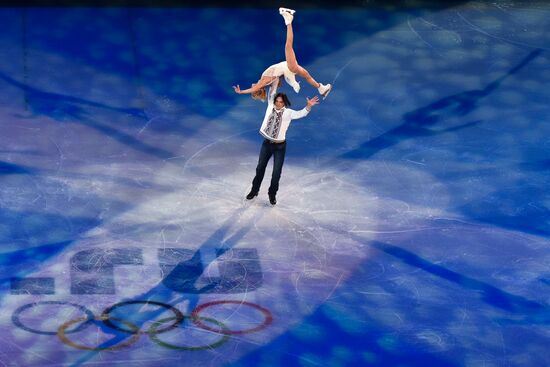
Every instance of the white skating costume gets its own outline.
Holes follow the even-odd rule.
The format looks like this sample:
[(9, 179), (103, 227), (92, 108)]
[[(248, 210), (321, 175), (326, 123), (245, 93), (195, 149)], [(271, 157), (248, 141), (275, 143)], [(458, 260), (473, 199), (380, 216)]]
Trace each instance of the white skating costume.
[(295, 75), (297, 74), (291, 72), (289, 69), (286, 61), (285, 61), (269, 66), (262, 74), (262, 76), (273, 77), (277, 77), (284, 76), (286, 82), (293, 88), (296, 93), (298, 93), (300, 89), (300, 84), (296, 80)]

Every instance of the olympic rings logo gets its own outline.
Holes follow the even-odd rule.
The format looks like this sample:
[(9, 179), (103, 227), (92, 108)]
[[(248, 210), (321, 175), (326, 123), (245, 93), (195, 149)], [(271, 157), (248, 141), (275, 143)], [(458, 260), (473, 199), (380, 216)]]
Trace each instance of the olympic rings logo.
[[(121, 302), (108, 307), (98, 316), (84, 306), (78, 304), (61, 301), (41, 301), (24, 305), (15, 310), (12, 316), (12, 322), (18, 327), (31, 333), (45, 335), (55, 335), (65, 344), (76, 349), (90, 351), (114, 351), (126, 348), (137, 342), (141, 335), (146, 334), (150, 339), (160, 346), (175, 350), (196, 351), (216, 348), (227, 342), (231, 335), (238, 335), (256, 332), (266, 328), (274, 321), (271, 312), (267, 309), (254, 303), (242, 301), (223, 300), (208, 302), (197, 306), (189, 315), (185, 315), (177, 308), (162, 302), (133, 300)], [(42, 330), (30, 327), (22, 322), (22, 315), (29, 310), (42, 305), (70, 306), (83, 313), (83, 316), (64, 322), (55, 330)], [(263, 320), (259, 325), (250, 328), (234, 330), (230, 329), (222, 322), (210, 317), (200, 315), (205, 309), (219, 305), (231, 305), (231, 304), (248, 307), (262, 316)], [(199, 329), (218, 335), (219, 339), (209, 344), (196, 346), (182, 345), (177, 345), (161, 340), (159, 335), (180, 327), (186, 318), (190, 320)], [(157, 306), (173, 313), (172, 317), (163, 318), (152, 322), (147, 330), (143, 330), (136, 324), (118, 317), (111, 316), (112, 312), (130, 305)], [(75, 342), (67, 335), (82, 331), (94, 322), (111, 329), (122, 333), (126, 336), (122, 342), (114, 345), (89, 346)]]

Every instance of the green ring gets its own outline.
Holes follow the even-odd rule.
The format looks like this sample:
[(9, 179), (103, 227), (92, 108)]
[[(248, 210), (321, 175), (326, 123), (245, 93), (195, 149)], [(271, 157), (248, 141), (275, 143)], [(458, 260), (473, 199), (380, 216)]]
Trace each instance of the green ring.
[[(183, 346), (178, 346), (170, 344), (160, 340), (156, 331), (157, 328), (162, 324), (177, 319), (174, 317), (171, 317), (159, 320), (152, 323), (148, 331), (150, 339), (159, 345), (171, 349), (175, 350), (198, 351), (208, 349), (212, 349), (216, 348), (220, 346), (229, 340), (229, 335), (225, 334), (219, 334), (223, 337), (218, 341), (208, 345), (195, 347)], [(200, 319), (214, 323), (224, 331), (228, 331), (228, 328), (222, 323), (214, 319), (204, 317), (200, 317)]]

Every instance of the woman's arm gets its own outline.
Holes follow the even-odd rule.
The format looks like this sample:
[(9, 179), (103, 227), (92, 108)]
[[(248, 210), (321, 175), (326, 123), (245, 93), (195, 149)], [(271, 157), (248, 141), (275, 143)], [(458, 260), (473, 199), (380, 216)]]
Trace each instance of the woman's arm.
[(247, 89), (241, 90), (239, 85), (233, 86), (234, 91), (238, 94), (248, 94), (253, 93), (259, 90), (267, 85), (272, 82), (273, 78), (271, 77), (267, 77), (263, 76), (256, 84), (252, 84), (252, 87)]

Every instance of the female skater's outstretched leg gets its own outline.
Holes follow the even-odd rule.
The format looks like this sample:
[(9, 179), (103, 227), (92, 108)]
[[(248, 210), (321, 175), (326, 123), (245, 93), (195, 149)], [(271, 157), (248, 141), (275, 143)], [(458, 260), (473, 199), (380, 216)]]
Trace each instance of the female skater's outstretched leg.
[(297, 61), (295, 53), (293, 49), (293, 30), (292, 25), (293, 15), (289, 12), (282, 11), (281, 14), (285, 20), (285, 23), (287, 27), (287, 33), (285, 47), (285, 57), (288, 67), (291, 72), (301, 76), (311, 85), (318, 90), (321, 95), (326, 96), (330, 92), (331, 86), (330, 84), (324, 85), (319, 83), (311, 76), (307, 70), (299, 65)]
[[(294, 73), (302, 77), (311, 85), (315, 88), (319, 88), (320, 84), (311, 76), (307, 70), (299, 65), (297, 61), (295, 53), (293, 49), (293, 29), (291, 23), (287, 25), (287, 34), (285, 46), (285, 57), (289, 70)], [(287, 19), (285, 16), (285, 20)]]

